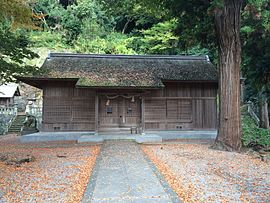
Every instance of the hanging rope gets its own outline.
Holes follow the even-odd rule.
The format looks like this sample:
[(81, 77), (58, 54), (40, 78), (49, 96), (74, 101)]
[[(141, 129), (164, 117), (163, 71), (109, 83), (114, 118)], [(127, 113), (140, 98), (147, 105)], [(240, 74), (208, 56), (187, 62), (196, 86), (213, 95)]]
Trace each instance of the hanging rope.
[(106, 98), (109, 99), (115, 99), (119, 97), (122, 97), (127, 99), (131, 99), (131, 98), (140, 96), (140, 94), (138, 94), (136, 95), (128, 96), (122, 95), (110, 96), (106, 95)]
[(106, 95), (106, 98), (109, 99), (115, 99), (119, 97), (121, 95), (111, 96)]

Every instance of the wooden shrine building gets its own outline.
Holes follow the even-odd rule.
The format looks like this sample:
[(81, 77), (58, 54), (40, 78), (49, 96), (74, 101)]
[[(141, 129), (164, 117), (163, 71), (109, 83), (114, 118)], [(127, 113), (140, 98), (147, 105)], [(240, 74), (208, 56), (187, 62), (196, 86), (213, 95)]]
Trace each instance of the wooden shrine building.
[(0, 85), (0, 107), (10, 107), (14, 106), (15, 102), (14, 101), (16, 96), (20, 96), (19, 85), (15, 83), (6, 83), (8, 84), (4, 84)]
[(45, 61), (42, 67), (42, 73), (32, 76), (18, 77), (19, 80), (43, 90), (43, 124), (42, 131), (87, 131), (106, 132), (128, 130), (135, 127), (141, 132), (149, 130), (204, 130), (217, 129), (217, 91), (218, 85), (217, 70), (206, 57), (182, 56), (138, 55), (107, 55), (51, 53)]

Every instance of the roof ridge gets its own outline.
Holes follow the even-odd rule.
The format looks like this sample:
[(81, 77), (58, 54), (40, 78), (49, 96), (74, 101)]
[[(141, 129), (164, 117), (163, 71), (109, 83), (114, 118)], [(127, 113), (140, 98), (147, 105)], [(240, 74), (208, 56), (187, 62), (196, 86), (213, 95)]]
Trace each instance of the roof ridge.
[(199, 56), (194, 56), (176, 55), (133, 55), (115, 54), (90, 54), (72, 53), (60, 53), (54, 52), (56, 53), (49, 53), (48, 58), (55, 57), (66, 57), (85, 58), (116, 58), (135, 59), (146, 59), (144, 58), (151, 59), (164, 59), (183, 60), (208, 60), (208, 56), (207, 55)]

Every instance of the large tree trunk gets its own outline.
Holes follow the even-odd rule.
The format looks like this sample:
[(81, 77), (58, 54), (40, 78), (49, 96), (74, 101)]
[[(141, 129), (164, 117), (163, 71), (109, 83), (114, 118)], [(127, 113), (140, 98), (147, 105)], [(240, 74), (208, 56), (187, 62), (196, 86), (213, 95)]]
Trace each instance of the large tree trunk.
[(267, 100), (265, 100), (261, 102), (260, 107), (260, 127), (265, 128), (269, 128), (269, 124), (268, 109), (268, 104)]
[(242, 4), (242, 0), (224, 0), (224, 6), (215, 10), (215, 24), (219, 50), (219, 97), (220, 101), (219, 112), (219, 124), (218, 135), (214, 147), (231, 151), (234, 150), (239, 150), (241, 147), (241, 124), (240, 120), (241, 116), (240, 109), (240, 70), (241, 56), (240, 31), (240, 13)]

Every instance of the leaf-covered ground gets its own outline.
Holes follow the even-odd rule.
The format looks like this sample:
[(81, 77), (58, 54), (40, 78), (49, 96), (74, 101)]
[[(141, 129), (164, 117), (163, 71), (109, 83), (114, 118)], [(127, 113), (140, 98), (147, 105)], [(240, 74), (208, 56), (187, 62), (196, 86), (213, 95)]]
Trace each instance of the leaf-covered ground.
[(23, 157), (30, 155), (35, 157), (35, 161), (28, 163), (24, 163), (19, 166), (13, 165), (6, 165), (4, 161), (0, 162), (0, 202), (80, 202), (90, 177), (91, 172), (100, 149), (98, 146), (87, 146), (79, 145), (74, 142), (56, 142), (36, 144), (20, 144), (16, 136), (9, 135), (9, 136), (0, 137), (0, 154), (7, 154), (12, 157)]
[(142, 149), (155, 164), (167, 180), (170, 185), (184, 202), (270, 202), (270, 164), (264, 162), (249, 155), (232, 152), (219, 151), (208, 148), (211, 145), (191, 144), (168, 144), (166, 145), (162, 145), (142, 146)]

